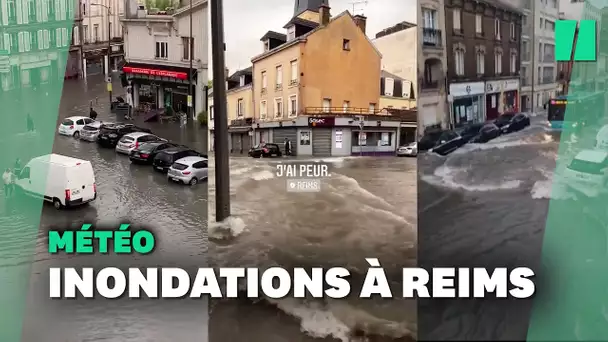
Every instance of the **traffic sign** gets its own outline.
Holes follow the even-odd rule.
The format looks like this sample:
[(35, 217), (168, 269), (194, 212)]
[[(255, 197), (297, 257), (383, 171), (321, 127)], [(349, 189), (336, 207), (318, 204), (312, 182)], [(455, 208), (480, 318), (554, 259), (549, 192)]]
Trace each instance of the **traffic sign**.
[(107, 83), (107, 90), (108, 92), (112, 92), (112, 83)]
[(192, 107), (192, 97), (193, 96), (189, 95), (187, 97), (187, 105), (188, 107)]

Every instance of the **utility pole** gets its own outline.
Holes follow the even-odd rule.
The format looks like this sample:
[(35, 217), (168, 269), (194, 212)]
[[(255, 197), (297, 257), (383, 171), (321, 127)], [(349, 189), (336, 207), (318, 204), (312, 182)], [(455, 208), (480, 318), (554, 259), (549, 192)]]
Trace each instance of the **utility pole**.
[(194, 45), (193, 32), (193, 2), (194, 1), (190, 0), (189, 5), (190, 9), (189, 18), (189, 32), (190, 30), (189, 39), (189, 77), (188, 98), (187, 102), (189, 114), (187, 115), (194, 119), (193, 102), (193, 97), (194, 93), (193, 88), (193, 49)]
[(230, 216), (230, 184), (228, 142), (227, 107), (226, 92), (225, 61), (224, 55), (225, 49), (223, 23), (223, 0), (213, 0), (211, 3), (211, 36), (212, 46), (213, 80), (214, 118), (214, 124), (215, 132), (214, 136), (215, 156), (215, 165), (216, 171), (215, 175), (216, 191), (216, 221), (221, 222)]
[(536, 31), (536, 23), (535, 2), (538, 0), (530, 0), (531, 5), (532, 19), (532, 32), (531, 36), (532, 41), (531, 48), (531, 61), (530, 65), (532, 66), (531, 76), (532, 76), (531, 84), (532, 104), (531, 109), (534, 113), (536, 106), (536, 98), (534, 90), (534, 86), (536, 81), (535, 76), (536, 65), (535, 56), (535, 52), (537, 48), (536, 45), (536, 37), (535, 39)]
[(110, 106), (112, 105), (112, 75), (110, 70), (111, 56), (111, 20), (110, 22), (111, 12), (109, 5), (106, 9), (107, 9), (107, 32), (108, 36), (107, 53), (107, 82), (108, 80), (107, 89), (109, 94), (109, 98)]

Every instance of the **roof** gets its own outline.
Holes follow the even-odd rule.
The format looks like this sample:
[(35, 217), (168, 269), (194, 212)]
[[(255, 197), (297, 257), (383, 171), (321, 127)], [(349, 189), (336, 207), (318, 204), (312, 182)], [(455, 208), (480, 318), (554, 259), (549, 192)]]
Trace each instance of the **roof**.
[(231, 79), (235, 78), (235, 79), (241, 76), (248, 75), (253, 75), (253, 67), (251, 66), (249, 67), (244, 69), (238, 70), (230, 76), (227, 78)]
[(489, 5), (521, 15), (523, 14), (523, 10), (514, 6), (513, 7), (512, 0), (479, 0), (479, 2), (488, 4)]
[(381, 77), (386, 78), (392, 78), (392, 79), (405, 81), (406, 80), (401, 77), (396, 75), (388, 72), (384, 70), (381, 70)]
[[(183, 15), (181, 14), (185, 14), (189, 13), (190, 7), (190, 5), (186, 6), (176, 9), (173, 15), (175, 17)], [(196, 1), (193, 1), (192, 5), (191, 5), (193, 10), (199, 7), (208, 2), (208, 0), (200, 0)]]
[(207, 159), (202, 157), (194, 156), (190, 156), (182, 158), (181, 158), (176, 161), (176, 163), (180, 163), (190, 165), (197, 162), (202, 161), (206, 161)]
[(124, 137), (131, 137), (135, 138), (148, 135), (153, 135), (153, 134), (145, 132), (132, 132), (134, 133), (129, 133), (124, 135)]
[(71, 117), (67, 117), (62, 120), (77, 120), (87, 118), (89, 117), (83, 116), (69, 116)]
[(53, 153), (54, 154), (50, 154), (41, 156), (33, 158), (32, 161), (35, 161), (48, 163), (66, 165), (71, 166), (75, 166), (80, 163), (89, 163), (89, 161), (84, 160), (71, 157)]
[(293, 17), (288, 23), (283, 26), (283, 28), (287, 28), (290, 26), (295, 24), (312, 28), (316, 28), (319, 24), (313, 21), (302, 19), (298, 17)]
[(286, 41), (287, 40), (287, 36), (284, 34), (279, 33), (274, 31), (269, 31), (259, 40), (264, 41), (270, 38), (270, 39), (274, 39), (282, 41)]
[[(277, 52), (302, 42), (305, 42), (307, 37), (328, 26), (335, 21), (344, 16), (348, 15), (354, 24), (354, 19), (350, 12), (347, 10), (334, 17), (332, 17), (327, 25), (320, 25), (305, 34), (272, 49), (254, 57), (253, 57), (251, 61), (254, 62), (264, 58)], [(369, 43), (380, 57), (382, 57), (382, 55), (367, 35), (362, 32), (362, 33)]]
[(594, 163), (602, 163), (607, 157), (608, 159), (608, 152), (599, 150), (583, 150), (576, 155), (575, 159), (578, 160)]
[(318, 12), (319, 7), (322, 5), (328, 5), (328, 0), (296, 0), (295, 2), (294, 11), (294, 15), (292, 16), (296, 17), (300, 14), (306, 11), (309, 11)]
[(403, 21), (395, 25), (384, 29), (376, 34), (375, 37), (376, 39), (379, 38), (390, 35), (391, 34), (409, 29), (409, 28), (416, 27), (416, 24), (411, 23), (406, 21)]

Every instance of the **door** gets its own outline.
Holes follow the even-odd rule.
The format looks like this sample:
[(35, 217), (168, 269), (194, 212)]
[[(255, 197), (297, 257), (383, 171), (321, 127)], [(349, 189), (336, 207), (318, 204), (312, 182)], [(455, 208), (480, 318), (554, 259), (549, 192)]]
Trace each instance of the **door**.
[(231, 152), (234, 153), (242, 153), (241, 138), (241, 134), (239, 133), (231, 133)]
[(197, 179), (202, 180), (207, 179), (208, 175), (208, 165), (207, 161), (200, 161), (193, 164), (192, 167), (194, 169), (195, 177), (197, 177)]
[(94, 174), (91, 163), (83, 163), (76, 166), (67, 167), (66, 174), (68, 182), (68, 187), (70, 190), (70, 201), (78, 203), (84, 201), (88, 201), (94, 198), (96, 193)]
[(487, 95), (486, 96), (486, 120), (492, 120), (496, 119), (499, 115), (498, 107), (499, 101), (498, 96), (499, 98), (499, 94), (489, 94)]
[(297, 128), (275, 128), (273, 131), (273, 142), (279, 145), (281, 151), (284, 155), (286, 154), (285, 147), (285, 139), (287, 138), (291, 143), (291, 155), (297, 155)]
[(313, 156), (331, 156), (332, 136), (332, 128), (317, 128), (312, 130), (312, 148)]
[(75, 130), (78, 131), (82, 130), (83, 126), (84, 128), (85, 123), (84, 119), (80, 119), (76, 121), (76, 125)]
[(248, 133), (244, 133), (242, 134), (241, 135), (241, 139), (243, 148), (243, 152), (246, 153), (252, 148), (251, 138)]

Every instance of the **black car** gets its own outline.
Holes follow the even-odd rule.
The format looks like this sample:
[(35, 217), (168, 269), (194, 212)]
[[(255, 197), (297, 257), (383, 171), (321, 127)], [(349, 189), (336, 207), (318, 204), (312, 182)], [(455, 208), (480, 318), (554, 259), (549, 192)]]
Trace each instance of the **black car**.
[(455, 150), (464, 145), (467, 141), (462, 138), (457, 132), (453, 131), (444, 131), (440, 136), (436, 144), (432, 149), (432, 151), (440, 155), (446, 155), (453, 152)]
[(501, 131), (500, 130), (495, 124), (491, 123), (482, 126), (478, 134), (474, 137), (470, 139), (470, 142), (475, 143), (485, 143), (491, 140), (496, 138), (501, 135)]
[(435, 130), (433, 131), (425, 132), (424, 134), (418, 142), (418, 150), (421, 151), (426, 151), (431, 149), (436, 145), (444, 131), (439, 130)]
[(249, 156), (254, 158), (267, 157), (281, 157), (282, 153), (280, 148), (278, 144), (270, 143), (264, 143), (256, 146), (250, 149), (248, 153)]
[(461, 138), (467, 142), (479, 135), (480, 131), (484, 126), (484, 124), (480, 123), (473, 123), (456, 130), (456, 131), (461, 137)]
[(207, 156), (187, 147), (183, 146), (174, 147), (168, 148), (158, 152), (154, 158), (152, 164), (155, 170), (161, 172), (166, 173), (173, 163), (182, 158), (192, 156), (197, 156), (201, 157), (206, 158)]
[(160, 142), (155, 142), (145, 143), (140, 146), (132, 151), (129, 156), (130, 160), (135, 163), (147, 164), (151, 164), (153, 161), (155, 156), (161, 151), (170, 148), (176, 147), (180, 147), (181, 145), (175, 143), (158, 141)]
[(119, 140), (125, 135), (131, 133), (139, 132), (152, 133), (150, 129), (145, 128), (136, 126), (132, 124), (119, 124), (121, 125), (109, 126), (102, 126), (99, 134), (97, 138), (97, 142), (100, 146), (112, 148), (116, 147)]
[(502, 133), (508, 133), (515, 132), (521, 130), (530, 125), (530, 118), (526, 114), (520, 113), (518, 114), (509, 113), (501, 115), (498, 119), (496, 119), (494, 123), (500, 128)]

